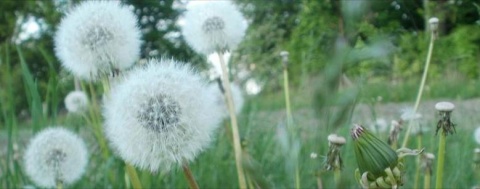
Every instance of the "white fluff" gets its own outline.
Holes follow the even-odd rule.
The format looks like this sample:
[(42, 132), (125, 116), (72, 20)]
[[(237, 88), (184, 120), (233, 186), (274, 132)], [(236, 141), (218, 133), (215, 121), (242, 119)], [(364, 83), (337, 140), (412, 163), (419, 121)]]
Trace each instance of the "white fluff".
[(405, 108), (401, 110), (401, 119), (405, 121), (412, 121), (420, 119), (423, 116), (420, 113), (416, 112), (415, 112), (413, 108)]
[(246, 21), (241, 13), (235, 5), (230, 1), (207, 1), (209, 2), (193, 3), (187, 6), (187, 10), (184, 16), (184, 23), (182, 27), (182, 33), (188, 43), (193, 49), (199, 53), (207, 55), (220, 50), (221, 51), (234, 50), (241, 41), (244, 36), (247, 25)]
[(189, 66), (182, 65), (172, 60), (151, 60), (148, 64), (130, 71), (126, 77), (111, 89), (111, 95), (104, 104), (105, 132), (110, 144), (125, 161), (142, 169), (148, 169), (153, 172), (160, 170), (168, 171), (173, 165), (192, 160), (204, 149), (209, 145), (212, 139), (214, 129), (218, 127), (221, 117), (220, 109), (215, 103), (215, 97), (212, 91), (206, 87), (206, 83), (199, 75), (195, 74)]
[[(220, 89), (218, 83), (213, 83), (208, 86), (210, 90), (212, 90), (214, 93), (216, 101), (216, 103), (222, 110), (222, 117), (229, 117), (229, 112), (225, 96)], [(241, 89), (237, 84), (231, 83), (231, 88), (232, 96), (235, 108), (235, 113), (238, 114), (240, 113), (242, 109), (244, 104), (244, 100), (243, 93)]]
[(88, 98), (86, 94), (82, 91), (71, 91), (66, 97), (64, 101), (66, 109), (71, 113), (80, 113), (88, 109)]
[(380, 118), (375, 120), (375, 123), (371, 124), (369, 128), (370, 129), (373, 131), (382, 133), (387, 131), (389, 125), (388, 125), (387, 121), (383, 118)]
[(134, 13), (128, 7), (120, 5), (119, 1), (86, 1), (77, 6), (62, 19), (55, 37), (55, 52), (64, 67), (80, 78), (90, 80), (94, 80), (103, 74), (110, 73), (114, 70), (123, 70), (132, 66), (139, 57), (141, 41), (140, 38), (140, 31), (137, 26), (137, 19)]
[(66, 129), (59, 127), (45, 129), (37, 134), (31, 141), (25, 152), (24, 158), (26, 173), (37, 186), (51, 188), (56, 186), (56, 179), (60, 180), (65, 184), (71, 184), (79, 179), (83, 174), (88, 161), (87, 151), (84, 143), (82, 139), (72, 132)]
[(476, 130), (475, 128), (474, 134), (474, 138), (478, 145), (479, 144), (480, 146), (480, 128), (479, 126)]

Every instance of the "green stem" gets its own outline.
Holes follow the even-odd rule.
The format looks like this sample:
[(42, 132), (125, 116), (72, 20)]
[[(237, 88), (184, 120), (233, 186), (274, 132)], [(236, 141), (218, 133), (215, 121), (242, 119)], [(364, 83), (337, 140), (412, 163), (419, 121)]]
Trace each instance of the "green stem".
[[(418, 156), (417, 159), (416, 166), (416, 170), (414, 182), (414, 189), (417, 189), (418, 187), (419, 182), (420, 178), (421, 162), (421, 156)], [(418, 134), (417, 137), (417, 149), (421, 149), (422, 147), (422, 134)]]
[(62, 181), (57, 181), (56, 184), (56, 189), (63, 189), (63, 185)]
[(340, 188), (341, 178), (341, 170), (339, 168), (335, 168), (334, 173), (334, 180), (336, 188)]
[(284, 82), (285, 100), (286, 105), (287, 121), (287, 125), (291, 130), (292, 124), (292, 115), (290, 103), (289, 87), (289, 83), (288, 72), (287, 68), (284, 68), (283, 72), (284, 76)]
[(431, 177), (431, 173), (430, 171), (426, 171), (424, 179), (424, 187), (425, 189), (429, 189), (430, 187)]
[(199, 187), (190, 169), (188, 165), (188, 163), (184, 163), (182, 167), (183, 169), (184, 174), (186, 178), (191, 189), (199, 189)]
[(229, 78), (228, 73), (222, 52), (217, 52), (222, 70), (222, 77), (223, 75), (222, 83), (224, 88), (227, 101), (227, 104), (230, 116), (234, 146), (236, 165), (239, 183), (239, 187), (242, 189), (246, 189), (247, 187), (245, 176), (242, 165), (241, 161), (242, 152), (239, 132), (237, 120), (235, 112), (235, 109), (231, 91), (231, 87)]
[[(293, 122), (291, 108), (290, 102), (289, 87), (288, 71), (286, 65), (283, 70), (284, 80), (285, 101), (286, 105), (287, 123), (287, 127), (290, 133), (290, 134), (294, 135), (293, 128)], [(300, 175), (299, 171), (298, 162), (296, 162), (295, 169), (295, 183), (296, 189), (298, 189), (301, 187), (300, 182)]]
[[(416, 114), (420, 103), (424, 88), (426, 81), (428, 71), (431, 60), (433, 48), (434, 46), (435, 37), (435, 33), (433, 32), (431, 32), (431, 36), (429, 46), (427, 57), (421, 82), (416, 99), (416, 101), (414, 107), (414, 112), (412, 113)], [(406, 132), (405, 137), (403, 141), (402, 148), (405, 148), (408, 142), (408, 141), (412, 126), (412, 121), (410, 121)]]
[(129, 177), (130, 181), (131, 182), (134, 189), (140, 189), (142, 188), (141, 183), (139, 179), (138, 175), (135, 168), (131, 165), (127, 163), (126, 164), (126, 170)]
[(438, 155), (437, 153), (438, 158), (436, 172), (436, 183), (435, 188), (440, 189), (438, 188), (442, 188), (443, 178), (443, 172), (445, 157), (446, 139), (446, 133), (442, 131), (440, 134), (439, 144)]

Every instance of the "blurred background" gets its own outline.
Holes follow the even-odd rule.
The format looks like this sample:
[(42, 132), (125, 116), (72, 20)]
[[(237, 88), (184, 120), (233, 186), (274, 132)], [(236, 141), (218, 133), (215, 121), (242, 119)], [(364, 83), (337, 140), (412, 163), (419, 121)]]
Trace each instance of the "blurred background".
[[(357, 84), (367, 85), (370, 90), (361, 92), (363, 97), (370, 98), (380, 91), (390, 91), (381, 97), (387, 101), (404, 101), (413, 99), (415, 94), (409, 92), (415, 90), (422, 71), (426, 55), (429, 34), (426, 25), (427, 19), (433, 16), (440, 18), (440, 33), (433, 54), (432, 65), (428, 80), (427, 97), (439, 97), (431, 88), (439, 88), (437, 92), (451, 97), (468, 98), (479, 96), (480, 91), (474, 90), (480, 74), (480, 23), (479, 6), (475, 0), (402, 0), (374, 1), (350, 0), (345, 1), (327, 0), (312, 1), (306, 0), (277, 0), (273, 1), (237, 0), (238, 4), (247, 18), (250, 26), (244, 41), (238, 50), (232, 54), (231, 59), (234, 64), (230, 66), (235, 75), (234, 79), (248, 89), (249, 94), (267, 94), (281, 92), (282, 67), (279, 54), (283, 49), (290, 53), (289, 73), (292, 90), (314, 88), (317, 79), (327, 64), (332, 61), (332, 55), (339, 40), (359, 55), (352, 63), (342, 67), (343, 78)], [(54, 54), (53, 39), (57, 25), (70, 7), (76, 4), (77, 0), (14, 1), (5, 0), (0, 2), (0, 47), (1, 51), (0, 72), (0, 97), (5, 98), (5, 87), (9, 80), (21, 83), (20, 63), (17, 49), (21, 49), (26, 63), (38, 85), (40, 96), (45, 100), (49, 77), (53, 72), (58, 73), (59, 92), (64, 95), (71, 87), (72, 76), (63, 70)], [(188, 47), (180, 34), (181, 15), (189, 1), (183, 0), (150, 0), (146, 1), (122, 0), (138, 14), (138, 23), (143, 33), (142, 59), (165, 57), (172, 57), (208, 69), (208, 59), (198, 55)], [(28, 106), (23, 85), (14, 85), (15, 96), (12, 100), (18, 114)], [(404, 92), (405, 86), (409, 91)]]

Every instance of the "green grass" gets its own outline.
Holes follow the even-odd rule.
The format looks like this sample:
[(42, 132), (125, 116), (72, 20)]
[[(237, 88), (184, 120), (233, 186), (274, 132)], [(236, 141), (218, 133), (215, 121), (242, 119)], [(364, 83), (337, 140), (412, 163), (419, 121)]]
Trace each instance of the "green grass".
[[(23, 152), (33, 134), (42, 128), (55, 124), (60, 124), (80, 134), (86, 141), (90, 155), (87, 171), (80, 181), (65, 188), (131, 188), (125, 181), (126, 175), (124, 163), (110, 148), (102, 148), (103, 133), (101, 129), (100, 103), (101, 95), (98, 85), (91, 86), (87, 84), (83, 86), (96, 101), (92, 101), (90, 113), (85, 116), (67, 115), (58, 107), (63, 97), (56, 91), (63, 86), (53, 81), (59, 76), (52, 70), (47, 95), (43, 95), (39, 92), (37, 84), (25, 62), (21, 60), (22, 81), (7, 80), (5, 90), (2, 90), (0, 105), (1, 111), (0, 134), (2, 146), (6, 146), (6, 151), (1, 153), (0, 166), (0, 188), (21, 188), (28, 185), (34, 185), (25, 174), (22, 159)], [(245, 157), (249, 157), (252, 163), (247, 171), (250, 177), (266, 188), (294, 188), (294, 171), (291, 167), (291, 157), (287, 155), (291, 150), (281, 145), (281, 141), (287, 141), (285, 135), (279, 135), (279, 128), (286, 123), (283, 92), (279, 91), (250, 98), (239, 118), (240, 133), (244, 145)], [(288, 142), (297, 141), (300, 145), (298, 156), (301, 184), (302, 188), (316, 188), (316, 178), (319, 174), (325, 188), (335, 188), (333, 173), (322, 171), (324, 159), (328, 149), (327, 136), (334, 131), (338, 134), (347, 138), (347, 144), (342, 147), (342, 157), (344, 161), (344, 168), (341, 173), (342, 177), (341, 188), (359, 188), (354, 178), (354, 172), (357, 167), (349, 132), (352, 124), (350, 121), (335, 128), (325, 127), (325, 117), (314, 114), (313, 89), (303, 90), (297, 89), (292, 91), (292, 106), (295, 125), (298, 129), (298, 138), (289, 138)], [(217, 130), (216, 139), (190, 166), (201, 188), (234, 188), (238, 187), (234, 155), (227, 119)], [(473, 149), (478, 146), (471, 137), (477, 119), (466, 115), (458, 115), (454, 114), (454, 120), (457, 124), (457, 133), (447, 137), (444, 182), (444, 188), (471, 188), (479, 178), (474, 178), (474, 171), (472, 167)], [(407, 82), (401, 85), (393, 85), (386, 83), (376, 82), (360, 86), (360, 101), (365, 101), (382, 96), (384, 102), (413, 101), (417, 92), (418, 84), (414, 82)], [(443, 82), (432, 82), (425, 94), (425, 98), (430, 99), (440, 98), (459, 99), (471, 98), (480, 96), (480, 83), (473, 81), (462, 81), (463, 85), (459, 85), (457, 80)], [(144, 188), (187, 188), (188, 186), (180, 167), (168, 172), (151, 173), (147, 171), (137, 170)], [(19, 117), (13, 100), (16, 95), (13, 91), (13, 85), (24, 84), (29, 107), (29, 118)], [(437, 154), (438, 137), (434, 135), (436, 120), (425, 120), (431, 132), (425, 133), (423, 140), (426, 151)], [(405, 188), (411, 188), (413, 184), (416, 157), (406, 157)], [(7, 57), (2, 57), (2, 68), (13, 69)], [(383, 117), (385, 112), (373, 112), (376, 117)], [(409, 147), (416, 147), (416, 140), (410, 140)], [(318, 153), (318, 158), (314, 159), (310, 158), (311, 152)], [(382, 133), (379, 138), (386, 139), (388, 134)], [(22, 57), (21, 49), (17, 49), (19, 56)], [(2, 50), (12, 50), (5, 46)], [(432, 186), (435, 180), (433, 175)], [(363, 120), (373, 119), (369, 117)], [(422, 177), (419, 183), (423, 183)]]

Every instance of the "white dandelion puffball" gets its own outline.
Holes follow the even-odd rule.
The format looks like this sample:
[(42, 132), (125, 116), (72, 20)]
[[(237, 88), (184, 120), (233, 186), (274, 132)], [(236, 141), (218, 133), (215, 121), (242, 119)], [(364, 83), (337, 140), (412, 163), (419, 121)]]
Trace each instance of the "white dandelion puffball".
[(213, 135), (221, 120), (221, 110), (215, 103), (215, 97), (212, 91), (207, 88), (207, 83), (188, 66), (180, 64), (172, 60), (151, 60), (148, 64), (130, 71), (125, 78), (111, 89), (111, 96), (107, 98), (104, 105), (105, 133), (111, 145), (125, 161), (142, 169), (149, 169), (153, 172), (159, 170), (168, 171), (173, 165), (192, 160), (205, 148), (210, 144)]
[[(228, 108), (225, 95), (222, 92), (218, 83), (213, 83), (208, 86), (210, 90), (212, 90), (214, 93), (216, 101), (216, 104), (222, 109), (222, 113), (224, 117), (228, 117), (229, 115), (228, 110), (229, 112)], [(237, 84), (231, 83), (231, 89), (233, 101), (235, 108), (235, 113), (238, 114), (240, 113), (244, 105), (244, 98), (243, 93), (241, 89)]]
[(60, 127), (54, 127), (45, 129), (37, 134), (31, 141), (25, 152), (24, 159), (26, 173), (34, 183), (41, 187), (51, 188), (56, 186), (56, 182), (60, 181), (65, 184), (71, 184), (79, 179), (83, 174), (88, 161), (88, 157), (86, 147), (82, 139), (71, 131)]
[(140, 31), (137, 26), (137, 19), (134, 13), (126, 6), (122, 6), (119, 1), (86, 1), (77, 6), (62, 19), (55, 37), (55, 52), (64, 67), (78, 77), (87, 80), (95, 80), (103, 74), (110, 73), (115, 70), (123, 70), (132, 66), (139, 57), (141, 41)]
[(71, 91), (66, 97), (64, 101), (66, 109), (71, 113), (80, 113), (88, 109), (88, 98), (84, 91)]
[(192, 2), (187, 6), (187, 10), (184, 16), (184, 22), (181, 29), (182, 30), (182, 34), (187, 42), (193, 49), (199, 53), (207, 55), (217, 51), (234, 50), (241, 41), (245, 34), (247, 27), (247, 23), (242, 14), (234, 4), (230, 1), (209, 1), (205, 2)]
[(475, 128), (474, 134), (474, 138), (478, 145), (479, 144), (480, 146), (480, 128), (479, 126), (476, 130)]
[(416, 112), (415, 112), (413, 108), (405, 108), (401, 110), (401, 120), (407, 121), (411, 121), (420, 119), (423, 116), (420, 113)]
[(380, 132), (382, 133), (387, 131), (389, 125), (388, 125), (387, 121), (383, 118), (380, 118), (376, 119), (374, 123), (371, 126), (370, 124), (370, 129), (376, 132)]

